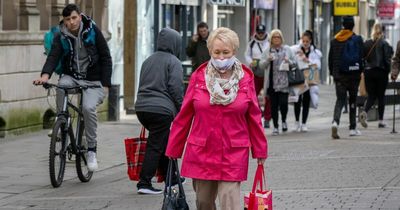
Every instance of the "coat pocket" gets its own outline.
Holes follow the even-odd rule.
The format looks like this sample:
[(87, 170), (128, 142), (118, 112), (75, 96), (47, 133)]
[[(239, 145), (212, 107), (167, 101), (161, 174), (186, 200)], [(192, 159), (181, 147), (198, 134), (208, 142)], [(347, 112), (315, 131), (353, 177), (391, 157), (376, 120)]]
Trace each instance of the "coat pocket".
[(193, 136), (189, 136), (189, 139), (188, 137), (187, 143), (198, 146), (200, 146), (204, 147), (206, 144), (206, 142), (207, 138)]
[(230, 140), (231, 144), (231, 147), (250, 147), (250, 143), (249, 139), (232, 139)]

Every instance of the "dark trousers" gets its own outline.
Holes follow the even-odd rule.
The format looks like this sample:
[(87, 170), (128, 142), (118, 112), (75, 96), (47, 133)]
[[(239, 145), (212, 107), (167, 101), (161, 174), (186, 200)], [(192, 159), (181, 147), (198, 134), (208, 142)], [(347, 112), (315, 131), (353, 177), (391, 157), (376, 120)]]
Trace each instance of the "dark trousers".
[(151, 186), (151, 179), (155, 174), (157, 169), (160, 169), (162, 174), (165, 176), (168, 168), (169, 159), (165, 156), (166, 146), (167, 146), (170, 129), (171, 124), (173, 120), (173, 116), (155, 113), (145, 112), (137, 112), (136, 114), (140, 122), (149, 132), (146, 148), (145, 156), (140, 174), (140, 180), (137, 185), (138, 188), (147, 186)]
[(288, 93), (281, 92), (277, 92), (272, 88), (268, 88), (268, 93), (271, 105), (271, 113), (273, 121), (274, 127), (274, 128), (278, 128), (279, 126), (278, 122), (279, 118), (279, 114), (278, 112), (280, 111), (282, 119), (282, 122), (286, 122), (286, 119), (288, 111)]
[(348, 102), (349, 108), (349, 118), (350, 124), (349, 128), (351, 129), (355, 129), (356, 127), (356, 100), (360, 78), (354, 79), (354, 77), (350, 77), (335, 81), (336, 95), (337, 98), (336, 101), (333, 118), (335, 122), (339, 125), (340, 121), (340, 119), (343, 107), (344, 106), (347, 99), (347, 92), (349, 96)]
[(300, 117), (301, 106), (302, 108), (303, 106), (302, 115), (302, 123), (305, 124), (306, 124), (308, 118), (310, 103), (310, 91), (308, 90), (298, 97), (300, 98), (299, 99), (298, 102), (294, 103), (294, 107), (295, 117), (296, 121), (299, 121)]
[(388, 73), (381, 69), (373, 69), (365, 71), (364, 76), (365, 74), (365, 81), (366, 89), (368, 93), (368, 96), (366, 104), (364, 108), (364, 109), (367, 113), (374, 104), (377, 99), (378, 101), (378, 106), (379, 120), (383, 120), (384, 113), (385, 109), (385, 94), (386, 88), (388, 84)]

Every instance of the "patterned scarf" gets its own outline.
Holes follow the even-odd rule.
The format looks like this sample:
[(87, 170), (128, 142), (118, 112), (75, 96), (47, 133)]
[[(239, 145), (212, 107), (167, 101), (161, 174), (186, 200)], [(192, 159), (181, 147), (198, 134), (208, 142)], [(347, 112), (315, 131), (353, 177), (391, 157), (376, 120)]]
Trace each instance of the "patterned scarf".
[(228, 79), (222, 79), (220, 75), (213, 65), (209, 62), (206, 68), (205, 77), (206, 85), (208, 90), (210, 94), (210, 104), (216, 104), (227, 105), (233, 102), (237, 96), (237, 93), (239, 89), (239, 82), (244, 76), (244, 74), (241, 63), (240, 61), (236, 59), (232, 67), (233, 71), (232, 76)]

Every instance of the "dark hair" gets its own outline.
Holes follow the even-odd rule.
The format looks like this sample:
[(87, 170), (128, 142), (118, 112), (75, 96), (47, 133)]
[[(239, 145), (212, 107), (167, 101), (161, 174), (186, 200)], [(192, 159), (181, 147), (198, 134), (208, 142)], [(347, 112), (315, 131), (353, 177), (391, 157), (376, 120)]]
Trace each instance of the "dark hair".
[(207, 28), (208, 30), (208, 26), (207, 23), (203, 22), (199, 22), (201, 23), (198, 23), (197, 28), (198, 31), (200, 28)]
[(354, 26), (354, 17), (352, 16), (346, 16), (342, 17), (342, 24), (344, 28), (345, 29), (349, 30), (353, 30)]
[(73, 11), (76, 11), (79, 15), (81, 12), (79, 8), (76, 4), (69, 4), (63, 9), (62, 14), (63, 17), (67, 17), (70, 16)]
[(311, 41), (311, 45), (315, 47), (313, 37), (313, 32), (310, 30), (305, 30), (307, 31), (303, 32), (302, 36), (307, 36)]

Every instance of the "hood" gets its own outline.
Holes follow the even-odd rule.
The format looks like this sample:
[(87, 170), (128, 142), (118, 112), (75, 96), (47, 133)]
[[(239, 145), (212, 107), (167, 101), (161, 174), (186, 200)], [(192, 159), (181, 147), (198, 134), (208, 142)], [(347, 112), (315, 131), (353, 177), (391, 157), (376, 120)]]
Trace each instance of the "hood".
[(340, 42), (342, 42), (347, 41), (354, 33), (350, 30), (344, 29), (340, 31), (335, 35), (335, 39)]
[(174, 55), (178, 58), (180, 57), (181, 53), (181, 47), (182, 39), (179, 33), (175, 30), (167, 28), (163, 28), (159, 33), (158, 35), (157, 44), (157, 50), (160, 51), (168, 52)]

